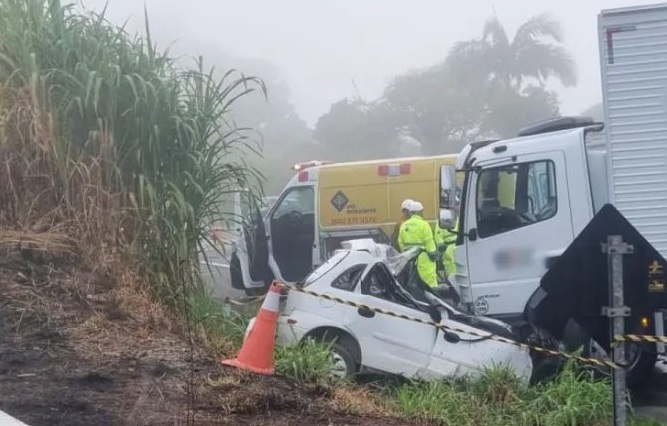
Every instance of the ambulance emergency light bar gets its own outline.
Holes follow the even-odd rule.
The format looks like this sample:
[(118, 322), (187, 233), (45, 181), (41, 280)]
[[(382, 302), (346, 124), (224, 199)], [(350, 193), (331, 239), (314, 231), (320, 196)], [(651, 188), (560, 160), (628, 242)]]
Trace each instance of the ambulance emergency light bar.
[(311, 167), (323, 165), (333, 163), (330, 161), (319, 161), (313, 160), (313, 161), (301, 163), (298, 163), (293, 166), (292, 167), (293, 170), (298, 171), (304, 170)]

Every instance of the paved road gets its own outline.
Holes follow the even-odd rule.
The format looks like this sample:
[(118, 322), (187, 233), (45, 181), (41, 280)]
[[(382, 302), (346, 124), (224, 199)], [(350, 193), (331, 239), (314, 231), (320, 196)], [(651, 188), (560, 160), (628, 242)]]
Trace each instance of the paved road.
[[(222, 254), (218, 253), (213, 247), (207, 246), (204, 255), (200, 255), (200, 264), (203, 276), (205, 281), (211, 290), (213, 295), (223, 300), (227, 298), (235, 300), (243, 299), (247, 296), (244, 291), (236, 290), (231, 287), (231, 280), (229, 270), (229, 257), (231, 253), (229, 246), (225, 247)], [(205, 260), (208, 260), (208, 268)]]

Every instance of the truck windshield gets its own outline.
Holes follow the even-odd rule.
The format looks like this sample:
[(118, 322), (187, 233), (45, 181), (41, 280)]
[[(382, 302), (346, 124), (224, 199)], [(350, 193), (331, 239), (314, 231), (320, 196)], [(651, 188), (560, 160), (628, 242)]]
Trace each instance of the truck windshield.
[(339, 264), (349, 255), (349, 251), (336, 251), (331, 258), (330, 258), (324, 263), (313, 271), (306, 279), (304, 282), (303, 288), (311, 284), (326, 274)]

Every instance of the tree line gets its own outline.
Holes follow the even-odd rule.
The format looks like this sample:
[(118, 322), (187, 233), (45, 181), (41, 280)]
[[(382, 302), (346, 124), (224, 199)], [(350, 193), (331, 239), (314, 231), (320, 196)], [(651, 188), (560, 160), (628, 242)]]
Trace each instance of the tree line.
[[(546, 13), (529, 18), (511, 35), (496, 17), (488, 18), (478, 38), (455, 43), (440, 63), (394, 77), (377, 99), (364, 99), (358, 96), (337, 100), (311, 129), (298, 115), (289, 100), (289, 89), (276, 68), (261, 66), (252, 70), (266, 82), (268, 90), (268, 102), (258, 94), (242, 99), (232, 113), (240, 125), (256, 129), (262, 146), (262, 157), (250, 160), (265, 176), (265, 190), (267, 194), (277, 194), (294, 172), (289, 167), (295, 163), (314, 159), (344, 161), (414, 155), (429, 155), (457, 152), (471, 140), (515, 136), (520, 128), (532, 122), (559, 115), (560, 100), (556, 91), (547, 87), (557, 83), (568, 88), (577, 84), (577, 78), (574, 60), (563, 46), (563, 33), (561, 25)], [(597, 105), (592, 110), (597, 116), (600, 109)]]

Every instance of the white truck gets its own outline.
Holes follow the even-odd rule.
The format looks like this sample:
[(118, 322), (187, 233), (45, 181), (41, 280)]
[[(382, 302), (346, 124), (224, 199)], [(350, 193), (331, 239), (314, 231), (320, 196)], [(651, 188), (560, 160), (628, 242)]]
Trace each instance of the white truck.
[[(604, 125), (579, 117), (560, 117), (524, 129), (515, 139), (470, 143), (459, 155), (456, 166), (457, 172), (465, 174), (460, 209), (460, 226), (455, 255), (458, 270), (453, 280), (458, 287), (462, 301), (476, 314), (500, 318), (509, 323), (521, 319), (527, 302), (539, 285), (550, 264), (567, 248), (603, 205), (612, 203), (663, 257), (667, 257), (667, 4), (601, 11), (598, 17), (600, 57), (605, 117)], [(664, 351), (663, 344), (630, 351), (628, 382), (636, 384), (651, 371), (656, 361), (656, 353)], [(630, 333), (663, 335), (663, 312), (657, 311), (648, 317), (633, 319), (636, 326)], [(586, 352), (593, 357), (596, 345), (587, 342)]]

